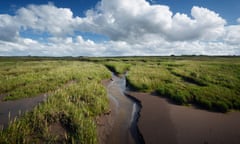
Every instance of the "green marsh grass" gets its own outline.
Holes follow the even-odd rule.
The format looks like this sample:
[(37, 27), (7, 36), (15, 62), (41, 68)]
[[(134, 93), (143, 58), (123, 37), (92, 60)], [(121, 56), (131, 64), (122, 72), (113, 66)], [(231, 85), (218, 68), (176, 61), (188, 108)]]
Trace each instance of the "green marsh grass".
[(114, 61), (107, 61), (109, 62), (104, 62), (104, 64), (107, 68), (113, 72), (118, 75), (121, 74), (122, 74), (129, 70), (129, 69), (131, 65), (127, 63), (120, 62)]
[(165, 57), (161, 58), (153, 57), (154, 58), (148, 57), (143, 61), (143, 60), (139, 58), (136, 59), (132, 58), (128, 61), (126, 59), (123, 61), (119, 61), (113, 65), (114, 69), (118, 69), (118, 65), (131, 65), (128, 72), (127, 77), (127, 82), (130, 88), (138, 91), (149, 92), (153, 92), (157, 93), (162, 96), (168, 97), (174, 102), (178, 104), (185, 105), (193, 104), (205, 109), (209, 110), (222, 112), (226, 112), (232, 109), (240, 110), (240, 63), (240, 59), (236, 57)]
[[(85, 143), (93, 144), (97, 143), (96, 123), (95, 121), (97, 116), (98, 116), (109, 110), (109, 104), (106, 91), (100, 81), (111, 77), (111, 73), (102, 65), (86, 62), (53, 62), (55, 66), (51, 71), (45, 72), (49, 75), (41, 75), (43, 79), (47, 79), (47, 82), (53, 85), (47, 85), (47, 88), (41, 92), (45, 92), (52, 91), (49, 95), (46, 101), (37, 106), (31, 111), (26, 113), (18, 119), (10, 122), (8, 127), (0, 132), (0, 143), (74, 143), (87, 144)], [(33, 84), (37, 83), (44, 86), (46, 84), (44, 80), (35, 81), (35, 79)], [(64, 85), (56, 90), (56, 85), (59, 86), (59, 83), (65, 84), (72, 79), (72, 83)], [(40, 92), (31, 92), (27, 90), (30, 96), (34, 95)], [(33, 86), (28, 88), (34, 89), (40, 87), (33, 85)], [(41, 62), (39, 62), (40, 66)]]

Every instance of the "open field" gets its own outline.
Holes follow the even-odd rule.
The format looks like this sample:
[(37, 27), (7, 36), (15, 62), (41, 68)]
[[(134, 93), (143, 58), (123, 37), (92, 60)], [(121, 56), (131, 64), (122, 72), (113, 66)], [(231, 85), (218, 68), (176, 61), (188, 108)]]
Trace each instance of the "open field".
[(1, 75), (1, 90), (2, 100), (4, 101), (21, 99), (27, 97), (33, 97), (42, 94), (48, 94), (47, 100), (37, 106), (31, 111), (26, 113), (18, 119), (10, 122), (8, 127), (0, 132), (0, 143), (54, 143), (58, 142), (63, 143), (97, 143), (96, 124), (96, 117), (109, 110), (109, 105), (106, 91), (100, 81), (111, 77), (110, 73), (104, 66), (87, 62), (61, 61), (45, 61), (41, 62), (35, 61), (29, 61), (25, 62), (21, 61), (14, 61), (12, 62), (0, 62), (1, 67), (0, 71)]

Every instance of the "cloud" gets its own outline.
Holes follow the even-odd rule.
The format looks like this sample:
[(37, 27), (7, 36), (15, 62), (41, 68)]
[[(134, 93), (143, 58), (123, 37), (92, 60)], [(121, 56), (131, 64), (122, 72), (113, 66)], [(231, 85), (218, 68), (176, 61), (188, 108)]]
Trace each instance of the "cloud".
[(240, 18), (238, 18), (237, 21), (240, 25)]
[(47, 32), (54, 36), (62, 36), (68, 34), (73, 34), (74, 30), (74, 23), (73, 14), (71, 10), (67, 8), (58, 8), (51, 4), (47, 4), (49, 5), (39, 5), (41, 6), (35, 5), (30, 5), (26, 8), (20, 8), (17, 12), (17, 19), (21, 24), (21, 26), (25, 29), (32, 29), (36, 31), (45, 32)]
[[(175, 15), (171, 12), (168, 6), (162, 5), (150, 5), (147, 1), (143, 0), (114, 0), (110, 2), (106, 0), (102, 0), (100, 4), (98, 5), (97, 10), (89, 10), (87, 13), (87, 21), (82, 23), (87, 23), (92, 26), (88, 31), (96, 32), (107, 35), (113, 40), (122, 40), (130, 42), (137, 42), (142, 39), (142, 36), (152, 34), (156, 35), (156, 36), (165, 38), (167, 40), (175, 41), (179, 41), (201, 39), (216, 39), (224, 34), (224, 30), (225, 20), (216, 13), (205, 8), (198, 7), (194, 6), (191, 11), (192, 18), (184, 14), (176, 13)], [(78, 26), (81, 28), (81, 25)]]
[(240, 48), (240, 25), (230, 25), (232, 26), (228, 26), (225, 28), (226, 32), (224, 37), (224, 41), (228, 43), (228, 44), (235, 45), (239, 45)]
[(25, 31), (30, 30), (36, 33), (48, 33), (49, 35), (59, 37), (59, 36), (74, 35), (74, 32), (75, 26), (74, 26), (79, 18), (73, 18), (73, 14), (71, 10), (67, 8), (58, 8), (52, 4), (47, 4), (49, 5), (30, 5), (25, 8), (25, 7), (18, 9), (15, 16), (11, 16), (7, 14), (0, 14), (0, 40), (9, 41), (15, 41), (19, 38), (19, 34), (21, 31)]
[(181, 14), (177, 13), (173, 16), (172, 23), (172, 27), (166, 31), (166, 35), (167, 34), (169, 39), (178, 41), (178, 40), (182, 41), (187, 40), (214, 40), (220, 37), (224, 34), (224, 25), (226, 24), (225, 20), (221, 18), (218, 14), (205, 8), (198, 7), (194, 6), (191, 11), (191, 14), (193, 18), (188, 17), (186, 14)]
[(17, 41), (19, 42), (14, 42), (0, 41), (0, 55), (24, 55), (47, 56), (131, 56), (140, 55), (144, 56), (157, 55), (172, 55), (170, 54), (179, 55), (183, 54), (194, 55), (192, 54), (199, 55), (240, 55), (240, 49), (239, 51), (240, 44), (231, 44), (224, 42), (212, 41), (214, 42), (190, 41), (191, 42), (184, 41), (180, 41), (170, 42), (163, 40), (153, 39), (147, 43), (141, 44), (142, 43), (136, 44), (137, 43), (132, 44), (124, 41), (109, 41), (101, 43), (96, 43), (93, 41), (87, 39), (83, 39), (80, 35), (75, 37), (64, 37), (66, 38), (58, 37), (50, 37), (46, 43), (41, 43), (37, 41), (27, 38), (22, 38)]
[[(87, 11), (84, 17), (74, 16), (70, 8), (58, 8), (52, 4), (42, 5), (28, 5), (17, 10), (14, 16), (6, 14), (0, 14), (0, 55), (29, 55), (66, 56), (70, 55), (75, 56), (99, 56), (134, 55), (169, 55), (174, 54), (176, 55), (183, 54), (234, 55), (240, 55), (240, 25), (226, 25), (227, 23), (219, 14), (206, 8), (193, 6), (190, 15), (182, 13), (173, 13), (168, 6), (156, 4), (152, 5), (145, 0), (102, 0), (94, 8)], [(86, 39), (79, 35), (78, 32), (83, 32), (107, 36), (109, 40), (96, 43), (94, 40)], [(37, 39), (32, 38), (31, 35), (23, 37), (22, 32), (29, 32), (36, 33), (45, 35), (47, 32), (47, 36), (43, 36), (41, 41)]]
[(19, 31), (19, 27), (17, 23), (18, 22), (14, 23), (14, 20), (15, 22), (14, 17), (12, 17), (8, 15), (0, 15), (0, 40), (9, 41), (15, 41), (17, 38), (19, 34), (18, 29)]
[(95, 44), (93, 41), (89, 40), (84, 40), (81, 36), (77, 36), (73, 38), (71, 37), (64, 37), (66, 38), (60, 37), (52, 37), (48, 38), (47, 43), (41, 43), (37, 41), (27, 38), (19, 38), (17, 42), (4, 41), (0, 41), (0, 54), (3, 55), (26, 55), (47, 56), (96, 56), (101, 54), (105, 49), (106, 48), (100, 45), (102, 44)]

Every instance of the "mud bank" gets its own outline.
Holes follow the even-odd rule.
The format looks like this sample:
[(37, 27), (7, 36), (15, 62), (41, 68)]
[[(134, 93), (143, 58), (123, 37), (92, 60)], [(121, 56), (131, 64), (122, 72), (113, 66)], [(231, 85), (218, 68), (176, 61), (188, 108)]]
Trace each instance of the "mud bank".
[(48, 95), (47, 94), (43, 94), (36, 97), (20, 99), (21, 100), (9, 101), (0, 101), (0, 128), (2, 129), (7, 127), (9, 122), (9, 117), (11, 121), (12, 120), (18, 116), (19, 116), (24, 113), (31, 110), (37, 105), (42, 102), (46, 99)]
[[(28, 98), (24, 98), (17, 100), (7, 101), (3, 101), (4, 96), (6, 96), (6, 94), (4, 95), (0, 95), (0, 129), (5, 128), (7, 127), (10, 121), (15, 119), (16, 118), (17, 118), (26, 112), (30, 111), (36, 106), (39, 104), (40, 104), (46, 100), (47, 100), (47, 97), (51, 95), (52, 92), (49, 93), (41, 94), (40, 95)], [(74, 83), (76, 83), (76, 81), (72, 80), (68, 82), (62, 87), (62, 88), (66, 87)], [(57, 91), (61, 89), (61, 87), (60, 87), (55, 90)]]
[(140, 130), (146, 144), (153, 144), (164, 143), (173, 144), (177, 143), (176, 136), (176, 131), (171, 120), (169, 116), (170, 112), (168, 108), (168, 105), (162, 100), (157, 97), (153, 96), (143, 93), (132, 92), (128, 91), (126, 94), (135, 98), (138, 99), (141, 105), (140, 117), (138, 123), (139, 130)]
[(107, 115), (101, 117), (100, 119), (103, 119), (102, 124), (103, 122), (103, 126), (99, 125), (98, 126), (98, 133), (101, 132), (104, 134), (98, 134), (100, 143), (113, 144), (122, 144), (122, 143), (126, 144), (143, 143), (141, 135), (138, 130), (137, 127), (137, 120), (138, 116), (139, 108), (136, 102), (132, 99), (131, 99), (124, 94), (126, 83), (125, 77), (118, 77), (114, 75), (113, 74), (111, 81), (109, 82), (103, 82), (107, 89), (110, 101), (111, 113)]
[(224, 144), (238, 144), (240, 141), (240, 112), (230, 112), (226, 114), (220, 113), (211, 112), (190, 107), (182, 106), (175, 105), (170, 103), (164, 98), (159, 97), (144, 93), (134, 92), (127, 92), (127, 94), (134, 97), (140, 101), (142, 107), (138, 124), (140, 130), (146, 143), (156, 144), (159, 143), (169, 143), (176, 144), (174, 143), (185, 144)]
[[(110, 97), (109, 98), (109, 104), (110, 110), (106, 113), (98, 117), (97, 117), (96, 121), (97, 125), (98, 143), (101, 144), (106, 144), (108, 138), (111, 132), (113, 127), (114, 121), (116, 118), (116, 105), (114, 101), (115, 100)], [(105, 87), (107, 89), (109, 84), (111, 83), (111, 80), (103, 80), (102, 83)]]

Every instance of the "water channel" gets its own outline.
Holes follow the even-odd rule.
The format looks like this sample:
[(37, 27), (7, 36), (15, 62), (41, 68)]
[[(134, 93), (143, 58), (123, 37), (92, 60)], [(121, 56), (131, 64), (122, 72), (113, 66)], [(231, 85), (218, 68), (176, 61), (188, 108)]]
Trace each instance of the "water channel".
[(125, 76), (119, 77), (113, 74), (111, 83), (109, 84), (107, 89), (109, 97), (114, 101), (116, 109), (115, 108), (116, 115), (113, 126), (112, 131), (109, 136), (107, 140), (107, 144), (131, 144), (135, 143), (139, 144), (144, 143), (143, 139), (139, 131), (138, 132), (137, 121), (139, 116), (139, 112), (140, 108), (136, 101), (130, 97), (126, 96), (124, 93), (126, 90), (126, 81)]
[[(107, 88), (109, 98), (114, 102), (115, 106), (114, 110), (116, 115), (114, 121), (112, 129), (110, 134), (107, 139), (106, 144), (133, 144), (135, 143), (140, 144), (145, 143), (138, 129), (137, 124), (140, 108), (138, 102), (134, 99), (125, 95), (124, 93), (126, 90), (126, 82), (125, 75), (119, 77), (113, 74), (112, 76), (112, 80)], [(8, 124), (9, 120), (13, 120), (16, 116), (20, 115), (25, 112), (34, 109), (32, 108), (46, 99), (48, 95), (41, 95), (36, 97), (31, 98), (27, 98), (15, 101), (5, 101), (7, 102), (0, 101), (0, 128), (6, 128)]]

